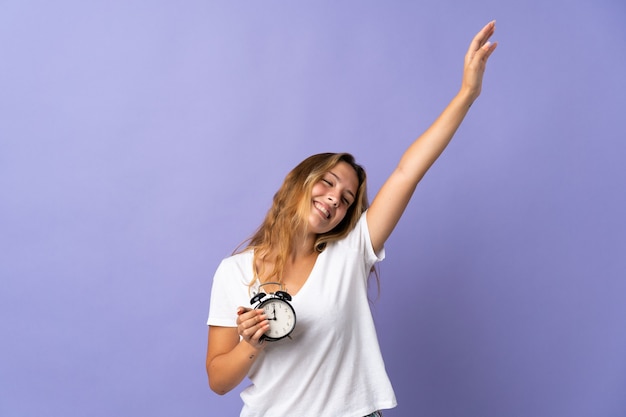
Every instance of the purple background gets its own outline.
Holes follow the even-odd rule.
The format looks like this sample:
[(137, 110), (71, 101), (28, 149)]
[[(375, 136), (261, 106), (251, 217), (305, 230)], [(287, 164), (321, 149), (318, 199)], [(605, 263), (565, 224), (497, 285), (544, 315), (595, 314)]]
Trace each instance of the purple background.
[(372, 197), (409, 142), (427, 127), (459, 87), (463, 56), (473, 34), (495, 17), (500, 45), (488, 65), (483, 93), (450, 147), (425, 178), (387, 247), (388, 259), (381, 265), (382, 291), (374, 311), (386, 362), (400, 405), (385, 416), (617, 417), (626, 415), (626, 196), (624, 111), (626, 107), (626, 7), (621, 0), (515, 2), (443, 0), (429, 2), (337, 1), (302, 2), (112, 1), (4, 1), (0, 3), (0, 356), (0, 416), (235, 416), (240, 410), (239, 388), (222, 398), (209, 391), (205, 377), (206, 319), (212, 274), (218, 263), (257, 227), (286, 171), (310, 153), (350, 150), (368, 169)]

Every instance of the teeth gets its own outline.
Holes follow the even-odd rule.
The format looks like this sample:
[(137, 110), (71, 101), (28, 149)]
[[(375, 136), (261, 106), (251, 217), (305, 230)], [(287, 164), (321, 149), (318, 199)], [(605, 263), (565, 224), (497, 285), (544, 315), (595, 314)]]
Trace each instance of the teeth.
[(316, 202), (316, 207), (320, 210), (325, 214), (326, 218), (329, 218), (330, 216), (330, 212), (326, 210), (323, 206), (317, 203)]

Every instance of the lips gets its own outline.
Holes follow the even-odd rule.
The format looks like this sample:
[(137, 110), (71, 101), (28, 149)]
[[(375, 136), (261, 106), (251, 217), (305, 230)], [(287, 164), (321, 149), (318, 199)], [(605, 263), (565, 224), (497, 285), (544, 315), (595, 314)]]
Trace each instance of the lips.
[(331, 216), (330, 210), (323, 204), (316, 201), (314, 201), (314, 206), (324, 215), (326, 219), (329, 219)]

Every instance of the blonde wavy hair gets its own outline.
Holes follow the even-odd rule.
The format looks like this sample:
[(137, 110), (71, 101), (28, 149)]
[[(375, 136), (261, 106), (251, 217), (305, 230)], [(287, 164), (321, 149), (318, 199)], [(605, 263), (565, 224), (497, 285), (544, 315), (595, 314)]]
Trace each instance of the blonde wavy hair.
[[(356, 225), (359, 219), (368, 207), (366, 176), (365, 170), (355, 162), (354, 156), (347, 153), (323, 153), (309, 156), (287, 174), (282, 185), (273, 197), (273, 203), (264, 220), (253, 236), (242, 244), (243, 248), (234, 253), (254, 250), (255, 275), (250, 283), (252, 287), (258, 278), (264, 281), (282, 282), (282, 275), (286, 261), (293, 248), (295, 233), (305, 233), (312, 202), (310, 198), (313, 186), (327, 173), (340, 162), (345, 162), (354, 168), (358, 179), (358, 187), (353, 204), (349, 207), (343, 220), (331, 231), (318, 235), (315, 244), (315, 249), (320, 253), (326, 248), (327, 244), (345, 237)], [(256, 272), (256, 265), (266, 265), (262, 260), (270, 260), (273, 264), (273, 270), (265, 271), (263, 266)]]

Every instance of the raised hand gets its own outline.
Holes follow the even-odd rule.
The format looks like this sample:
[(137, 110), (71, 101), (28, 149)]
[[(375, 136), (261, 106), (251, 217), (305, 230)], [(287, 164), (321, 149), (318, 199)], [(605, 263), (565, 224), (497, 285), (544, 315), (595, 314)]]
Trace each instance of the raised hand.
[(492, 43), (488, 41), (495, 31), (495, 19), (483, 27), (474, 37), (465, 56), (462, 89), (468, 93), (473, 101), (480, 95), (482, 87), (482, 81), (488, 58), (497, 47), (497, 42)]

